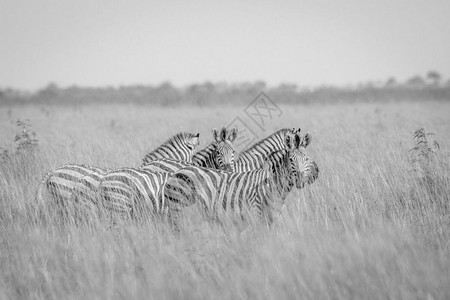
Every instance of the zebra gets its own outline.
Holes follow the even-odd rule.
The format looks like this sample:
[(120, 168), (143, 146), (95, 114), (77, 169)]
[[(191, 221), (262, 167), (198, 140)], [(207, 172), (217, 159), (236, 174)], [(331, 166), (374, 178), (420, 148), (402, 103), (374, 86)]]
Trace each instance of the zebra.
[(264, 163), (272, 152), (285, 149), (285, 140), (288, 135), (292, 137), (296, 134), (300, 132), (300, 128), (298, 129), (293, 128), (293, 129), (284, 128), (277, 131), (266, 138), (258, 142), (249, 148), (240, 153), (238, 158), (234, 161), (235, 171), (238, 172), (242, 172), (254, 170), (258, 169), (263, 167)]
[(219, 132), (216, 128), (212, 130), (213, 136), (213, 141), (206, 147), (202, 150), (198, 151), (193, 157), (192, 162), (194, 166), (205, 167), (230, 171), (234, 171), (234, 155), (235, 151), (232, 143), (233, 143), (237, 136), (238, 131), (236, 127), (228, 131), (224, 126)]
[[(47, 189), (60, 205), (65, 206), (74, 201), (82, 205), (91, 205), (90, 201), (82, 198), (90, 198), (89, 194), (95, 194), (97, 188), (104, 175), (114, 170), (109, 168), (104, 168), (80, 164), (68, 164), (60, 167), (47, 173), (42, 179), (37, 192), (37, 200), (42, 203), (43, 201), (43, 192)], [(186, 132), (182, 132), (175, 135), (153, 151), (148, 154), (144, 157), (144, 161), (154, 158), (169, 157), (187, 161), (191, 161), (195, 150), (199, 143), (199, 133), (195, 134)]]
[(284, 141), (284, 149), (273, 152), (268, 156), (262, 168), (245, 172), (230, 172), (194, 166), (188, 166), (170, 175), (164, 189), (164, 197), (169, 206), (171, 217), (176, 226), (178, 216), (182, 208), (197, 202), (206, 214), (211, 217), (216, 218), (223, 214), (242, 216), (248, 212), (253, 217), (267, 215), (271, 223), (271, 208), (275, 202), (283, 203), (293, 187), (302, 188), (304, 184), (313, 182), (318, 173), (315, 169), (316, 164), (310, 161), (305, 150), (311, 141), (311, 137), (309, 133), (302, 139), (297, 131), (294, 135), (286, 134)]

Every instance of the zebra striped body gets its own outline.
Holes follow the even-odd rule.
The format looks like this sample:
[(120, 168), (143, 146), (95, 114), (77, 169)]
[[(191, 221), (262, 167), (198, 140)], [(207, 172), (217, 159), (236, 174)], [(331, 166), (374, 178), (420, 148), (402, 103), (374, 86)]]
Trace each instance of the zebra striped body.
[(173, 173), (180, 169), (192, 165), (186, 162), (169, 159), (160, 159), (150, 162), (138, 169), (134, 168), (123, 168), (111, 171), (104, 175), (102, 179), (95, 188), (90, 189), (82, 182), (76, 186), (73, 196), (72, 202), (76, 202), (80, 207), (88, 207), (91, 211), (96, 211), (100, 208), (105, 210), (109, 215), (113, 215), (129, 217), (135, 217), (135, 207), (144, 207), (151, 208), (151, 212), (157, 214), (163, 214), (165, 213), (163, 208), (165, 204), (158, 194), (164, 183), (168, 173)]
[(264, 163), (267, 159), (271, 153), (281, 150), (285, 149), (285, 142), (286, 136), (292, 136), (301, 130), (299, 129), (281, 129), (264, 139), (258, 142), (249, 148), (240, 153), (238, 158), (234, 164), (236, 172), (244, 172), (259, 169), (263, 167)]
[[(42, 196), (44, 190), (48, 190), (53, 197), (61, 204), (65, 205), (72, 201), (82, 205), (89, 205), (96, 201), (91, 197), (95, 197), (100, 180), (113, 169), (102, 168), (93, 166), (72, 164), (62, 166), (57, 169), (47, 173), (43, 178), (41, 182), (37, 194), (38, 201), (43, 201)], [(178, 133), (152, 152), (145, 156), (144, 161), (149, 161), (153, 158), (163, 157), (180, 159), (188, 161), (191, 161), (196, 147), (199, 142), (199, 134), (186, 133)]]
[(266, 180), (270, 179), (270, 173), (266, 170), (261, 169), (248, 172), (236, 173), (207, 168), (192, 166), (188, 166), (169, 176), (164, 191), (164, 196), (169, 204), (173, 220), (182, 208), (196, 202), (209, 217), (219, 217), (224, 214), (241, 216), (248, 213), (253, 216), (259, 215), (262, 210), (261, 202), (258, 196), (262, 192), (258, 190), (259, 186), (266, 184)]
[(164, 214), (167, 210), (167, 205), (164, 201), (164, 197), (162, 197), (161, 192), (168, 177), (167, 173), (154, 172), (149, 170), (130, 168), (123, 168), (107, 173), (101, 181), (98, 187), (98, 194), (99, 200), (102, 204), (102, 208), (109, 214), (135, 218), (141, 217), (147, 215)]
[(230, 171), (234, 171), (234, 155), (235, 151), (232, 143), (233, 143), (237, 136), (237, 129), (235, 128), (228, 132), (224, 126), (220, 131), (220, 132), (215, 129), (212, 130), (213, 136), (213, 142), (206, 147), (202, 150), (198, 151), (194, 156), (192, 161), (194, 166), (204, 167)]
[(311, 162), (306, 154), (306, 148), (311, 138), (308, 135), (308, 143), (303, 144), (298, 133), (291, 136), (286, 136), (284, 144), (286, 149), (281, 150), (271, 153), (265, 163), (264, 168), (246, 172), (235, 173), (192, 166), (181, 169), (169, 176), (164, 193), (171, 206), (171, 210), (178, 214), (180, 210), (179, 206), (187, 206), (191, 203), (196, 202), (204, 209), (209, 216), (215, 217), (224, 212), (229, 212), (234, 215), (241, 215), (246, 211), (253, 215), (262, 216), (264, 209), (271, 206), (276, 201), (283, 202), (294, 186), (300, 188), (313, 177), (315, 163)]
[(159, 159), (150, 162), (138, 169), (132, 168), (123, 168), (118, 170), (114, 170), (105, 175), (98, 188), (98, 193), (91, 193), (91, 196), (86, 197), (90, 202), (99, 204), (110, 214), (134, 217), (137, 215), (134, 208), (137, 203), (141, 207), (151, 208), (151, 212), (155, 214), (166, 214), (165, 208), (166, 204), (160, 194), (160, 190), (164, 187), (168, 174), (175, 172), (182, 168), (192, 165), (186, 162), (169, 159)]

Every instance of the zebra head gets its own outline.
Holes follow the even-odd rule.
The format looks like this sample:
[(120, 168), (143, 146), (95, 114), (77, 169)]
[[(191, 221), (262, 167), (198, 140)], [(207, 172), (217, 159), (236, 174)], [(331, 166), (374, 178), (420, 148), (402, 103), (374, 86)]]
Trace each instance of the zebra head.
[(214, 147), (213, 154), (213, 158), (217, 169), (228, 171), (234, 171), (234, 155), (235, 151), (234, 148), (233, 143), (237, 136), (238, 130), (237, 128), (234, 128), (229, 131), (224, 127), (220, 131), (216, 129), (212, 129)]
[(189, 162), (191, 162), (194, 154), (199, 143), (199, 133), (182, 132), (177, 134), (169, 139), (169, 140), (153, 152), (157, 155), (156, 159), (167, 158)]
[(187, 132), (180, 132), (167, 140), (167, 141), (149, 153), (145, 155), (142, 165), (143, 167), (152, 161), (160, 159), (170, 159), (188, 162), (192, 162), (193, 155), (196, 149), (199, 144), (199, 133), (194, 134)]
[(305, 183), (314, 181), (318, 174), (318, 169), (316, 163), (311, 161), (307, 155), (306, 147), (311, 143), (312, 138), (310, 134), (307, 132), (303, 138), (300, 135), (300, 129), (292, 135), (286, 135), (285, 142), (286, 148), (288, 151), (288, 155), (285, 157), (289, 160), (287, 161), (288, 167), (292, 181), (296, 186), (298, 188), (303, 188)]

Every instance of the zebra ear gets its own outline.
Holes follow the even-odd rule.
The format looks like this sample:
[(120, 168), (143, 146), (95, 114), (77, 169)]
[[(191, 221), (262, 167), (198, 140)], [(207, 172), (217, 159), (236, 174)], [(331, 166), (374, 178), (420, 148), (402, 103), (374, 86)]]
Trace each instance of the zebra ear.
[(300, 128), (296, 129), (295, 127), (293, 128), (292, 129), (292, 134), (300, 133), (301, 129)]
[(236, 138), (238, 133), (238, 129), (237, 128), (233, 128), (233, 130), (232, 128), (228, 136), (228, 140), (231, 142), (235, 142), (234, 141)]
[(294, 135), (294, 148), (298, 148), (300, 146), (301, 142), (301, 138), (299, 133), (298, 133)]
[(292, 136), (288, 134), (285, 137), (285, 145), (287, 149), (291, 149), (292, 147)]
[(224, 127), (223, 126), (220, 132), (220, 141), (225, 141), (226, 139), (227, 133), (227, 129)]
[(199, 145), (199, 133), (198, 133), (192, 137), (192, 140), (195, 145)]
[(304, 137), (303, 138), (301, 145), (302, 146), (306, 148), (311, 142), (312, 141), (312, 137), (310, 133), (306, 133)]
[(216, 142), (218, 142), (219, 134), (218, 130), (215, 128), (213, 128), (212, 131), (213, 136), (213, 140)]

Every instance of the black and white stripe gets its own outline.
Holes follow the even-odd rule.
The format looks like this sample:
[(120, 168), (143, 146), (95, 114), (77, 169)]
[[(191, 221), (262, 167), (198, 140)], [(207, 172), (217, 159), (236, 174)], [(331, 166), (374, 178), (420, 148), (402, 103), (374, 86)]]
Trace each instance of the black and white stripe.
[(164, 191), (164, 196), (170, 207), (170, 212), (172, 220), (176, 223), (178, 215), (183, 207), (189, 206), (195, 203), (205, 212), (208, 217), (216, 218), (224, 215), (233, 215), (242, 216), (248, 213), (253, 216), (258, 215), (262, 208), (258, 199), (259, 192), (258, 187), (265, 184), (265, 180), (269, 180), (270, 175), (267, 171), (261, 170), (240, 173), (228, 172), (215, 169), (192, 166), (188, 166), (169, 176)]
[(98, 200), (102, 204), (101, 208), (110, 215), (115, 216), (137, 218), (148, 217), (154, 215), (164, 214), (167, 210), (167, 205), (162, 197), (161, 192), (167, 180), (168, 173), (156, 172), (143, 169), (127, 168), (123, 168), (107, 173), (101, 181), (98, 187)]
[(172, 173), (177, 171), (185, 167), (191, 166), (192, 164), (186, 162), (170, 159), (157, 159), (159, 160), (152, 161), (145, 165), (146, 166), (141, 167), (142, 170), (146, 170), (154, 172), (168, 173)]
[(112, 171), (106, 174), (101, 181), (95, 193), (91, 193), (91, 197), (86, 197), (97, 207), (101, 208), (112, 217), (129, 217), (133, 218), (151, 215), (165, 215), (167, 212), (167, 205), (161, 192), (164, 187), (168, 175), (181, 169), (193, 165), (187, 162), (170, 159), (159, 159), (150, 162), (138, 169), (132, 168), (124, 168)]
[(281, 150), (285, 149), (285, 140), (288, 135), (292, 137), (295, 134), (300, 132), (300, 129), (289, 129), (285, 128), (277, 131), (276, 132), (245, 150), (240, 153), (234, 164), (236, 172), (242, 172), (254, 170), (258, 169), (263, 167), (264, 163), (267, 159), (271, 153)]

